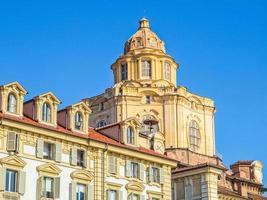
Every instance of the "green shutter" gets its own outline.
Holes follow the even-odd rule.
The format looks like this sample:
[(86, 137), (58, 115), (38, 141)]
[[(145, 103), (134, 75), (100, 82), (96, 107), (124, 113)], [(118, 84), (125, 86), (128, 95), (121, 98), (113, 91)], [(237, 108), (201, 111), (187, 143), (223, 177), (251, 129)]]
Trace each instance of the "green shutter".
[(126, 160), (128, 161), (126, 161), (125, 172), (125, 176), (127, 177), (131, 177), (132, 176), (131, 173), (131, 161)]
[(70, 184), (70, 189), (69, 187), (70, 192), (69, 190), (70, 195), (69, 193), (70, 197), (69, 195), (70, 198), (68, 199), (72, 200), (76, 200), (76, 186), (77, 186), (76, 182), (72, 181)]
[(18, 185), (18, 193), (20, 194), (24, 194), (25, 192), (26, 177), (26, 173), (23, 171), (19, 171), (18, 174), (19, 175), (18, 182), (19, 180)]
[(140, 163), (139, 166), (139, 179), (143, 181), (144, 181), (145, 177), (144, 172), (144, 164)]
[(77, 165), (77, 148), (76, 147), (72, 147), (71, 152), (71, 165)]
[(5, 185), (6, 179), (5, 181), (6, 177), (6, 169), (4, 168), (0, 168), (0, 191), (4, 191), (5, 189)]
[(94, 186), (92, 185), (88, 185), (88, 200), (94, 200)]
[(43, 139), (37, 139), (37, 143), (36, 156), (39, 158), (43, 158), (43, 153), (44, 143)]
[(56, 177), (55, 179), (54, 177), (54, 197), (56, 198), (60, 198), (60, 177)]
[(109, 173), (117, 174), (117, 158), (114, 156), (109, 156)]
[(160, 184), (164, 184), (165, 180), (164, 182), (164, 177), (165, 173), (164, 175), (164, 169), (162, 168), (160, 168)]
[(56, 143), (55, 146), (55, 161), (60, 162), (61, 162), (62, 158), (62, 144), (58, 143)]

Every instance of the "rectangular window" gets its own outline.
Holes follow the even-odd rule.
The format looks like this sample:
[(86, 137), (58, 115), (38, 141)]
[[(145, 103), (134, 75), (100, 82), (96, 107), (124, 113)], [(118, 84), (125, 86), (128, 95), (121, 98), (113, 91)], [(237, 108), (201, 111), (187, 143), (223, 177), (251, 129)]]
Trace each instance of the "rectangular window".
[(118, 199), (118, 195), (116, 190), (108, 190), (108, 200), (117, 200)]
[(102, 111), (105, 109), (104, 104), (104, 102), (101, 102), (99, 105), (99, 110)]
[(16, 171), (10, 170), (6, 170), (6, 176), (5, 191), (12, 192), (17, 192), (17, 187), (16, 189), (18, 178), (18, 172)]
[(182, 179), (180, 182), (179, 180), (176, 184), (176, 192), (177, 200), (184, 200), (185, 198), (185, 187), (184, 182)]
[(125, 63), (126, 64), (122, 64), (121, 67), (121, 78), (122, 82), (123, 80), (127, 80), (128, 77), (127, 76), (128, 73), (127, 64)]
[(139, 178), (139, 167), (138, 163), (136, 163), (132, 162), (131, 165), (131, 173), (133, 178)]
[(84, 156), (85, 156), (85, 152), (82, 150), (77, 150), (77, 165), (80, 166), (84, 167), (85, 166), (85, 162), (84, 164), (85, 161)]
[(43, 158), (51, 160), (53, 159), (54, 145), (54, 144), (46, 142), (44, 142), (44, 143)]
[(142, 77), (146, 79), (150, 79), (151, 77), (151, 73), (152, 75), (151, 70), (151, 61), (146, 60), (141, 62), (142, 72)]
[(201, 179), (200, 177), (198, 178), (194, 178), (193, 181), (193, 198), (196, 199), (201, 199)]
[(86, 189), (86, 185), (82, 184), (77, 184), (76, 189), (76, 200), (85, 200)]
[(49, 177), (44, 177), (44, 192), (43, 196), (47, 198), (54, 198), (54, 179)]
[(152, 167), (152, 181), (158, 183), (160, 182), (160, 173), (158, 168)]

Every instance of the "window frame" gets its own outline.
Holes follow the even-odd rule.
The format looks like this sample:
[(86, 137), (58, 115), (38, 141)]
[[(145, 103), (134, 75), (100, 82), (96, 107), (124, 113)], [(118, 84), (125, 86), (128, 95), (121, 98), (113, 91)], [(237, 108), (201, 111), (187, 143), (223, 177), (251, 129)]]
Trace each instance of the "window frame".
[[(87, 197), (86, 199), (87, 195), (87, 192), (88, 188), (87, 184), (82, 183), (78, 182), (76, 184), (76, 193), (75, 197), (76, 196), (76, 200), (87, 200)], [(78, 190), (79, 188), (79, 186), (83, 186), (84, 188), (84, 198), (83, 199), (79, 199), (79, 196), (77, 196), (78, 195), (80, 194)]]
[(164, 64), (164, 78), (165, 80), (169, 80), (170, 82), (171, 78), (171, 64), (167, 61), (165, 61)]
[[(127, 144), (129, 144), (134, 145), (135, 143), (135, 132), (133, 127), (132, 126), (128, 126), (126, 132), (127, 130)], [(130, 133), (130, 137), (129, 135)]]
[(85, 150), (81, 149), (77, 149), (77, 166), (84, 167), (85, 167)]
[[(46, 198), (52, 198), (52, 200), (55, 196), (55, 190), (54, 192), (55, 186), (55, 182), (54, 177), (44, 176), (42, 179), (44, 187), (43, 186), (44, 190), (42, 192), (42, 196)], [(46, 184), (46, 180), (48, 179), (52, 180), (51, 185), (51, 190), (52, 190), (49, 194), (51, 193), (52, 196), (47, 196), (47, 193), (46, 188), (47, 190)]]
[(151, 79), (152, 77), (152, 64), (151, 60), (142, 60), (141, 63), (141, 75), (142, 79)]
[(131, 177), (134, 178), (139, 179), (140, 175), (139, 177), (140, 174), (139, 163), (133, 162), (131, 162)]
[[(10, 169), (6, 169), (5, 180), (5, 192), (9, 192), (16, 193), (18, 192), (18, 171)], [(11, 186), (11, 183), (9, 183), (13, 180), (11, 180), (12, 178), (11, 173), (14, 173), (14, 183), (12, 185), (14, 186)], [(14, 192), (12, 189), (10, 188), (14, 188)]]
[[(76, 111), (74, 115), (74, 126), (75, 130), (82, 131), (83, 131), (84, 126), (83, 123), (84, 123), (83, 120), (83, 116), (81, 112), (80, 111)], [(79, 124), (79, 125), (76, 124), (80, 123)]]
[(42, 121), (49, 123), (53, 122), (52, 121), (52, 110), (51, 106), (48, 102), (44, 102), (42, 106)]
[[(50, 142), (44, 141), (43, 146), (43, 158), (49, 160), (54, 160), (55, 158), (55, 154), (54, 156), (55, 152), (55, 144), (54, 144)], [(47, 150), (46, 146), (48, 146), (48, 148), (49, 152), (47, 154), (49, 155), (44, 155), (46, 154), (46, 150)]]
[(128, 67), (127, 63), (123, 63), (122, 65), (121, 63), (121, 81), (128, 80)]
[[(13, 113), (14, 114), (18, 113), (18, 100), (16, 94), (12, 92), (11, 91), (8, 95), (7, 100), (7, 110), (9, 113)], [(11, 97), (13, 97), (14, 104), (12, 104)], [(12, 110), (13, 109), (15, 110)]]
[(189, 124), (189, 143), (190, 149), (192, 149), (194, 151), (198, 151), (200, 148), (201, 143), (201, 139), (200, 128), (198, 122), (195, 120), (191, 120)]
[[(156, 183), (160, 183), (160, 169), (156, 167), (151, 167), (152, 182)], [(155, 173), (156, 171), (156, 175)]]

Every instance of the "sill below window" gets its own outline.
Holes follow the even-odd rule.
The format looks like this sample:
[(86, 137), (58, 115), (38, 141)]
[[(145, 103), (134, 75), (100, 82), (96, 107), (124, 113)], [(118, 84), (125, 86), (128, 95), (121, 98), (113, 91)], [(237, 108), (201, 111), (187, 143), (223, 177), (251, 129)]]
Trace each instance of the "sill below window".
[(3, 191), (3, 197), (4, 199), (15, 200), (19, 200), (20, 196), (17, 192), (9, 192), (5, 191), (4, 193)]

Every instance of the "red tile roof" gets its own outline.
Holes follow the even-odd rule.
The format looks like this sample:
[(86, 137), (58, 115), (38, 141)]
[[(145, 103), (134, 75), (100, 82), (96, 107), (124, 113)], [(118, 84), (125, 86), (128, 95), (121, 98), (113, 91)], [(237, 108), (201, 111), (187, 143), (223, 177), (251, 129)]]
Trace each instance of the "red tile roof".
[(3, 114), (0, 110), (0, 118), (6, 119), (34, 126), (41, 128), (47, 129), (49, 130), (58, 132), (71, 135), (78, 137), (91, 139), (97, 141), (108, 144), (124, 148), (131, 150), (136, 151), (143, 153), (170, 160), (175, 161), (174, 159), (170, 158), (165, 155), (158, 153), (150, 149), (142, 148), (144, 147), (134, 147), (123, 144), (116, 141), (98, 132), (92, 128), (88, 128), (88, 135), (77, 132), (69, 130), (63, 127), (58, 125), (56, 126), (52, 126), (40, 123), (34, 120), (24, 116), (20, 117), (8, 114)]

